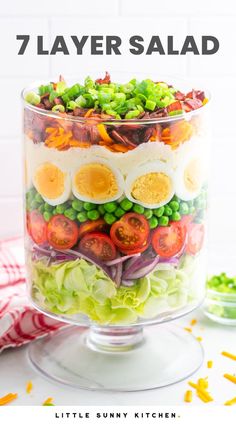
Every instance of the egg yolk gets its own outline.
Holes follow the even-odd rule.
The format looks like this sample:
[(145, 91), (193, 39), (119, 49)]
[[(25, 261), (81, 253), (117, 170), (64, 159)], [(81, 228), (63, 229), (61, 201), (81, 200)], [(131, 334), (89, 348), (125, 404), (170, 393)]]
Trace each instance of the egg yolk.
[(132, 186), (131, 193), (134, 199), (135, 199), (150, 205), (162, 202), (167, 198), (172, 189), (172, 184), (171, 180), (169, 176), (161, 172), (152, 172), (141, 176), (135, 180)]
[(202, 170), (201, 163), (199, 159), (193, 159), (188, 165), (185, 169), (184, 174), (184, 182), (186, 187), (189, 192), (193, 192), (197, 191), (200, 187), (201, 186), (202, 174)]
[(34, 180), (35, 185), (38, 192), (44, 197), (50, 199), (55, 199), (59, 197), (63, 194), (65, 187), (65, 175), (58, 167), (53, 164), (49, 163), (45, 163), (37, 169)]
[(90, 164), (86, 164), (81, 167), (74, 177), (74, 185), (77, 191), (80, 195), (85, 196), (93, 200), (107, 200), (111, 198), (118, 193), (118, 187), (116, 178), (111, 169), (105, 165), (100, 163), (92, 163)]

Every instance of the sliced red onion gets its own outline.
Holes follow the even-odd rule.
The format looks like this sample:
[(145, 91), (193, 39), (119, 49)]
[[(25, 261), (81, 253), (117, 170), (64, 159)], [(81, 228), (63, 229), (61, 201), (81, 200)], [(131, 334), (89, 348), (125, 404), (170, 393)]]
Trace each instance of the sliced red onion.
[(131, 258), (135, 258), (140, 256), (142, 254), (140, 253), (135, 253), (137, 254), (128, 255), (120, 257), (117, 257), (116, 259), (109, 261), (104, 262), (106, 266), (112, 266), (123, 262), (126, 261)]
[(117, 287), (119, 287), (121, 283), (121, 280), (123, 271), (123, 267), (122, 262), (121, 262), (116, 265), (116, 276), (115, 274), (114, 280), (116, 284)]
[(167, 258), (161, 258), (160, 256), (160, 261), (158, 262), (163, 263), (170, 264), (175, 266), (176, 264), (176, 267), (179, 263), (179, 258), (175, 257)]
[(129, 287), (133, 287), (131, 286), (135, 285), (135, 281), (131, 280), (126, 280), (122, 279), (121, 284), (122, 286)]
[(141, 278), (149, 274), (156, 266), (159, 261), (159, 257), (157, 256), (156, 258), (146, 259), (142, 258), (141, 257), (142, 261), (138, 261), (135, 263), (123, 273), (124, 280), (128, 279), (129, 280)]

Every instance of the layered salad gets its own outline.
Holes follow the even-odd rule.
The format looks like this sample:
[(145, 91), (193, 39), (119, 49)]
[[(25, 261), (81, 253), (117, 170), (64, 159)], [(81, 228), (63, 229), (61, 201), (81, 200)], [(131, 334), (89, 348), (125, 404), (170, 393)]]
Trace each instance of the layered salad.
[(61, 76), (58, 82), (51, 82), (24, 93), (25, 180), (26, 242), (27, 266), (32, 299), (41, 310), (79, 322), (93, 322), (105, 325), (127, 325), (144, 321), (154, 321), (180, 312), (198, 303), (203, 297), (205, 274), (203, 249), (205, 237), (206, 189), (206, 147), (207, 139), (203, 117), (208, 100), (203, 91), (193, 89), (186, 94), (168, 83), (133, 79), (126, 83), (113, 82), (107, 72), (105, 77), (95, 80), (88, 77), (82, 82), (68, 85)]

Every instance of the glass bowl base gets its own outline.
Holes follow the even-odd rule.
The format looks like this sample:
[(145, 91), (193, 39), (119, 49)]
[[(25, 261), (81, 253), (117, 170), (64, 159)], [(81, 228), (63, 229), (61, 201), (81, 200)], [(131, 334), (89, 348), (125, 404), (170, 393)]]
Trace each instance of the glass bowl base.
[(38, 340), (31, 344), (28, 351), (30, 360), (34, 367), (46, 377), (73, 387), (101, 391), (139, 391), (163, 387), (180, 381), (192, 375), (201, 365), (203, 361), (203, 350), (200, 344), (192, 335), (182, 328), (174, 325), (163, 324), (156, 326), (150, 326), (143, 331), (143, 327), (113, 329), (98, 327), (87, 329), (75, 327), (68, 327), (44, 338)]

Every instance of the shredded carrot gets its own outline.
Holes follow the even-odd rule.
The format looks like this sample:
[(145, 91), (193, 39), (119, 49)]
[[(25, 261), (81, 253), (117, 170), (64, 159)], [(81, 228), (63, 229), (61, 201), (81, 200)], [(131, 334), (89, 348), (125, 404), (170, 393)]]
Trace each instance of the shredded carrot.
[(32, 381), (28, 381), (26, 387), (26, 393), (30, 394), (33, 388), (33, 386)]
[(226, 351), (222, 351), (221, 354), (226, 357), (236, 361), (236, 355), (230, 353)]
[(214, 361), (210, 360), (207, 362), (207, 366), (209, 369), (213, 367), (213, 362)]
[(198, 336), (200, 337), (196, 337), (196, 340), (200, 342), (202, 341), (202, 337)]
[(230, 406), (234, 404), (236, 404), (236, 397), (234, 398), (232, 398), (232, 399), (225, 402), (224, 405)]
[(184, 330), (186, 330), (186, 331), (191, 333), (192, 331), (192, 329), (188, 327), (185, 327)]
[(192, 391), (191, 390), (187, 390), (185, 394), (184, 401), (187, 402), (192, 402)]
[(17, 393), (8, 393), (8, 394), (1, 398), (0, 399), (0, 406), (6, 405), (7, 404), (11, 402), (18, 397)]
[(45, 406), (52, 405), (54, 400), (52, 397), (47, 398), (45, 401), (44, 401), (42, 405)]
[(192, 319), (190, 323), (191, 327), (192, 326), (196, 325), (197, 321), (196, 319)]
[(236, 384), (236, 376), (235, 375), (227, 374), (228, 373), (224, 374), (224, 378), (228, 379), (230, 381), (235, 384)]

